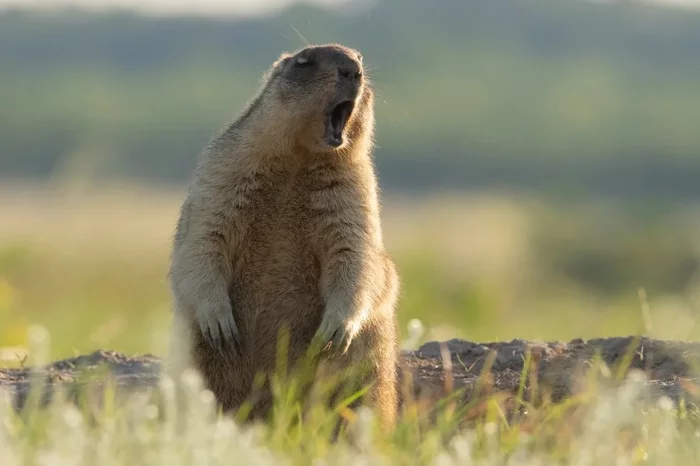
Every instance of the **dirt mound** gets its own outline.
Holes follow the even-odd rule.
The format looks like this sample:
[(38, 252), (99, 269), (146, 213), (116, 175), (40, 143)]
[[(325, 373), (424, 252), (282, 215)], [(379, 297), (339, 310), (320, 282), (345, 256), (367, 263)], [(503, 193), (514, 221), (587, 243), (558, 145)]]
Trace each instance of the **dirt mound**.
[[(586, 370), (594, 367), (593, 362), (598, 356), (609, 368), (612, 382), (619, 368), (641, 370), (647, 375), (650, 396), (656, 397), (664, 395), (677, 402), (682, 396), (688, 403), (700, 399), (700, 381), (696, 369), (700, 360), (700, 343), (675, 341), (664, 341), (645, 338), (626, 337), (588, 340), (577, 339), (567, 342), (537, 342), (518, 340), (507, 342), (477, 343), (461, 340), (425, 343), (419, 350), (403, 352), (400, 366), (405, 380), (410, 379), (412, 395), (417, 398), (436, 399), (453, 390), (460, 390), (459, 399), (465, 403), (477, 395), (476, 386), (491, 392), (515, 393), (519, 387), (525, 361), (529, 361), (529, 375), (525, 387), (526, 394), (536, 387), (538, 394), (548, 393), (556, 401), (576, 391), (580, 377)], [(100, 350), (88, 355), (57, 361), (35, 371), (30, 368), (20, 369), (0, 369), (0, 391), (10, 393), (15, 407), (20, 409), (26, 401), (32, 381), (37, 377), (44, 385), (43, 400), (49, 402), (57, 386), (65, 386), (70, 394), (86, 389), (97, 394), (108, 380), (120, 390), (150, 389), (157, 385), (163, 360), (153, 355), (129, 356), (113, 351)], [(478, 384), (481, 373), (489, 375)]]

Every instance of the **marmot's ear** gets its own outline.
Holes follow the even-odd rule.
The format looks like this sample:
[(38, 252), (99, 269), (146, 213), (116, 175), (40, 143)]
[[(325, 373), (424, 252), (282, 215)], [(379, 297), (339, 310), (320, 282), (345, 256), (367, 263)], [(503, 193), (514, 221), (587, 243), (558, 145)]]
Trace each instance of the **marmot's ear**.
[(288, 54), (284, 54), (277, 59), (269, 69), (267, 75), (267, 79), (275, 77), (279, 75), (292, 58), (292, 56)]
[(276, 60), (275, 65), (275, 66), (286, 65), (292, 57), (293, 55), (290, 54), (285, 52)]

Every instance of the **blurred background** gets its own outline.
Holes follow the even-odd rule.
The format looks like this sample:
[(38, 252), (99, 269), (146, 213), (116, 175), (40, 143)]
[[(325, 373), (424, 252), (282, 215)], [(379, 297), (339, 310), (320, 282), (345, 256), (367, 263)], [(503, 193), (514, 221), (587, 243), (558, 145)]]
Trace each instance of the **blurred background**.
[(0, 0), (0, 360), (17, 360), (26, 350), (28, 325), (43, 324), (51, 334), (53, 357), (65, 357), (99, 348), (164, 354), (168, 339), (170, 303), (166, 279), (170, 244), (178, 210), (199, 151), (213, 134), (233, 119), (260, 84), (260, 76), (282, 51), (292, 51), (310, 43), (339, 42), (361, 50), (377, 88), (377, 166), (383, 190), (385, 241), (401, 272), (404, 292), (398, 309), (403, 333), (409, 320), (419, 318), (428, 329), (424, 339), (570, 339), (646, 333), (657, 338), (694, 339), (700, 335), (696, 322), (700, 311), (700, 10), (695, 2), (468, 0), (378, 0), (326, 2), (113, 0)]

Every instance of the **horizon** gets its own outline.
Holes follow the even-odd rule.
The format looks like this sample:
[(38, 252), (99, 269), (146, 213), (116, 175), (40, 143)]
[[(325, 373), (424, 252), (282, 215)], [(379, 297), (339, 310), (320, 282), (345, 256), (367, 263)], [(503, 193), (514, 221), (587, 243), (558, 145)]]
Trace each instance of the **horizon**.
[(55, 11), (68, 8), (77, 9), (88, 12), (107, 12), (113, 10), (128, 10), (139, 14), (161, 16), (177, 16), (182, 15), (211, 17), (218, 16), (244, 17), (266, 15), (282, 10), (296, 4), (307, 4), (329, 9), (339, 9), (352, 4), (356, 5), (360, 4), (371, 3), (372, 0), (237, 0), (233, 2), (224, 0), (175, 1), (168, 0), (0, 0), (0, 12), (15, 10)]
[[(87, 12), (108, 12), (114, 10), (127, 10), (139, 14), (151, 16), (193, 16), (216, 17), (224, 16), (233, 17), (245, 17), (269, 15), (294, 5), (305, 4), (328, 9), (339, 9), (369, 4), (378, 0), (238, 0), (234, 2), (223, 0), (174, 1), (170, 0), (0, 0), (0, 13), (11, 10), (55, 11), (69, 8), (81, 10)], [(630, 0), (642, 4), (651, 4), (664, 7), (696, 9), (700, 7), (700, 0)], [(626, 0), (580, 0), (585, 1), (603, 3), (611, 3), (620, 2)]]

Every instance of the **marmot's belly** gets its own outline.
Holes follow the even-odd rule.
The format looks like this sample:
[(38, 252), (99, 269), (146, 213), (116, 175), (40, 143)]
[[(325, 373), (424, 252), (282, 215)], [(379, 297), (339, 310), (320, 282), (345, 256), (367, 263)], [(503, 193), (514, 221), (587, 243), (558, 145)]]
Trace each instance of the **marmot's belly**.
[(254, 342), (253, 351), (258, 354), (269, 356), (276, 351), (280, 333), (286, 329), (289, 333), (290, 357), (296, 358), (299, 354), (310, 342), (320, 323), (324, 309), (324, 305), (319, 284), (320, 278), (320, 267), (309, 247), (300, 241), (295, 244), (277, 242), (276, 247), (264, 248), (268, 255), (250, 256), (250, 262), (240, 269), (241, 275), (246, 277), (247, 290), (241, 290), (245, 300), (247, 327)]

